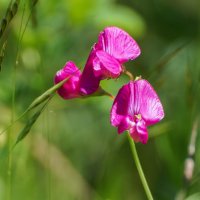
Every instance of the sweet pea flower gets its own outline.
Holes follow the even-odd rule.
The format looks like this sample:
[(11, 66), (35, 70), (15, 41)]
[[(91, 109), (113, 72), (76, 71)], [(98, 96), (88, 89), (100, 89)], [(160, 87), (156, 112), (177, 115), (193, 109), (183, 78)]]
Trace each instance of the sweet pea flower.
[(143, 79), (137, 79), (139, 80), (131, 81), (122, 87), (119, 91), (113, 103), (110, 115), (111, 124), (116, 127), (118, 127), (118, 132), (119, 134), (127, 130), (129, 131), (131, 136), (135, 142), (140, 142), (146, 145), (148, 138), (148, 133), (147, 126), (153, 125), (163, 119), (164, 115), (164, 111), (161, 103), (158, 96), (149, 82)]
[(95, 49), (98, 50), (102, 50), (106, 52), (108, 54), (112, 56), (121, 64), (129, 60), (133, 60), (137, 58), (140, 54), (141, 53), (140, 48), (136, 42), (128, 33), (121, 29), (117, 27), (106, 27), (103, 32), (101, 32), (99, 36), (98, 41), (94, 46)]
[(72, 61), (68, 61), (63, 68), (56, 73), (54, 80), (55, 84), (59, 83), (60, 82), (68, 77), (70, 78), (57, 90), (57, 91), (60, 96), (65, 99), (70, 99), (74, 98), (79, 97), (81, 96), (79, 92), (79, 85), (81, 74), (80, 70), (78, 68)]
[(93, 93), (99, 88), (99, 84), (101, 79), (100, 78), (95, 76), (93, 68), (93, 61), (95, 57), (95, 55), (92, 51), (89, 56), (85, 66), (82, 74), (80, 80), (80, 92), (83, 96), (92, 94)]
[(94, 92), (99, 88), (99, 84), (101, 80), (108, 78), (118, 78), (121, 74), (123, 72), (123, 68), (122, 64), (130, 60), (136, 59), (140, 54), (140, 49), (138, 45), (134, 39), (127, 33), (121, 29), (116, 27), (107, 27), (101, 32), (99, 36), (98, 41), (93, 47), (87, 61), (82, 75), (80, 81), (80, 92), (84, 95), (90, 94)]

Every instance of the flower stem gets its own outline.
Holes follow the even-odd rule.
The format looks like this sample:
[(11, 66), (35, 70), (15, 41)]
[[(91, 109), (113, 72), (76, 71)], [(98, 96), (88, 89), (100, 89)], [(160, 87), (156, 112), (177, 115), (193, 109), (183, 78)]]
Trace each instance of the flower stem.
[(135, 162), (136, 166), (137, 169), (141, 180), (143, 186), (147, 197), (148, 199), (149, 200), (153, 200), (153, 197), (150, 190), (144, 174), (141, 166), (139, 158), (137, 152), (134, 141), (133, 140), (130, 135), (131, 134), (127, 134), (128, 136), (128, 138), (132, 152), (133, 158)]
[(134, 79), (134, 77), (132, 73), (125, 69), (124, 73), (129, 77), (129, 79), (133, 81)]

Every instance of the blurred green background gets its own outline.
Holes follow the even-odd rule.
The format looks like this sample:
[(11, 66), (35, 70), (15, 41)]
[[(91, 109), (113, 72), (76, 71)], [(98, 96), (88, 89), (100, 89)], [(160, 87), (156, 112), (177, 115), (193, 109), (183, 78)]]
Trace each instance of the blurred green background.
[[(21, 0), (18, 4), (18, 11), (6, 28), (0, 40), (1, 57), (0, 86), (0, 131), (4, 130), (8, 125), (22, 113), (34, 99), (53, 85), (53, 78), (57, 70), (63, 67), (68, 60), (72, 60), (82, 69), (92, 46), (97, 41), (98, 35), (104, 27), (114, 25), (124, 29), (135, 38), (142, 50), (141, 56), (137, 60), (126, 63), (127, 68), (135, 75), (141, 75), (151, 83), (159, 95), (165, 110), (165, 117), (163, 121), (149, 129), (150, 138), (147, 145), (137, 144), (138, 153), (148, 182), (155, 199), (162, 200), (176, 199), (183, 187), (187, 196), (200, 192), (200, 181), (199, 177), (200, 169), (200, 138), (197, 134), (196, 143), (194, 177), (186, 189), (183, 179), (184, 163), (187, 156), (187, 150), (192, 130), (200, 111), (200, 40), (199, 36), (200, 26), (200, 0), (155, 0), (151, 1), (145, 0), (90, 0), (30, 1)], [(19, 200), (87, 200), (142, 200), (146, 197), (133, 160), (126, 134), (118, 135), (116, 128), (110, 126), (109, 115), (112, 102), (108, 97), (96, 97), (85, 99), (63, 100), (57, 94), (42, 114), (27, 137), (8, 155), (9, 144), (13, 144), (18, 134), (32, 113), (14, 124), (6, 133), (0, 135), (0, 200)], [(102, 81), (103, 88), (115, 95), (121, 86), (129, 80), (124, 75), (117, 80)], [(0, 21), (4, 18), (9, 4), (8, 0), (0, 0)], [(198, 195), (189, 199), (198, 199)], [(195, 130), (199, 134), (199, 126)]]

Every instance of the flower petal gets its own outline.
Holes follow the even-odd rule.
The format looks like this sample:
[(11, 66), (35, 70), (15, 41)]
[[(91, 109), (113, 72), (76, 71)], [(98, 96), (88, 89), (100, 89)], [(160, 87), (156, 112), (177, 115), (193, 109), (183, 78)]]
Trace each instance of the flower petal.
[(106, 52), (112, 56), (116, 59), (121, 63), (123, 63), (129, 60), (130, 59), (132, 60), (136, 58), (140, 55), (141, 52), (139, 47), (135, 40), (127, 33), (121, 29), (116, 27), (106, 27), (103, 32), (100, 33), (99, 38), (97, 44), (95, 44), (95, 49), (98, 50), (102, 50)]
[(93, 62), (95, 57), (95, 51), (92, 50), (89, 56), (84, 69), (82, 75), (80, 79), (80, 93), (83, 95), (88, 95), (94, 93), (99, 88), (99, 84), (101, 79), (101, 77), (97, 77), (94, 72), (93, 66)]
[(124, 131), (128, 130), (133, 127), (135, 127), (135, 122), (132, 121), (130, 116), (126, 116), (128, 117), (123, 117), (119, 125), (118, 126), (118, 132), (119, 134), (124, 132)]
[(94, 67), (94, 72), (96, 76), (101, 77), (103, 77), (100, 79), (109, 78), (118, 78), (122, 71), (122, 68), (119, 62), (113, 57), (107, 53), (103, 51), (97, 51), (96, 54), (96, 58), (95, 58), (93, 63)]
[(69, 99), (79, 97), (79, 82), (81, 74), (80, 70), (78, 68), (72, 61), (68, 61), (63, 68), (56, 73), (54, 80), (55, 84), (56, 84), (65, 79), (68, 77), (70, 77), (68, 81), (61, 86), (57, 91), (60, 96), (65, 99)]
[[(115, 99), (111, 109), (110, 116), (110, 120), (112, 125), (118, 127), (122, 122), (122, 124), (124, 123), (125, 124), (124, 127), (128, 127), (126, 118), (128, 117), (128, 113), (129, 101), (130, 92), (128, 84), (126, 85), (124, 85), (119, 91)], [(119, 132), (121, 132), (120, 130)], [(124, 131), (124, 128), (123, 129)]]
[(135, 114), (141, 114), (143, 120), (144, 119), (145, 121), (147, 126), (152, 125), (160, 121), (164, 116), (164, 112), (163, 107), (159, 99), (159, 98), (153, 88), (148, 81), (147, 81), (143, 79), (140, 79), (134, 82), (134, 94), (135, 92), (134, 99), (134, 103), (135, 101), (134, 108)]
[(148, 133), (145, 121), (144, 120), (140, 120), (136, 123), (135, 127), (131, 128), (130, 130), (130, 134), (134, 141), (137, 142), (143, 142), (141, 143), (146, 144), (148, 140)]

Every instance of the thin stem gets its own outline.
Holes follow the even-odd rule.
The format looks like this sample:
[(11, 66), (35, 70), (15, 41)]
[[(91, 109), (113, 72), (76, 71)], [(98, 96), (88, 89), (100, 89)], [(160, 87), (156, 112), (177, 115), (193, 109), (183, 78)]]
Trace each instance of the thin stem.
[(139, 158), (137, 152), (134, 141), (133, 140), (130, 135), (131, 134), (127, 134), (128, 136), (128, 138), (132, 152), (133, 158), (135, 162), (136, 166), (137, 169), (141, 180), (143, 186), (147, 197), (148, 199), (149, 200), (153, 200), (153, 197), (150, 190), (144, 174), (141, 166)]
[[(8, 160), (8, 168), (7, 173), (8, 179), (7, 200), (11, 200), (12, 188), (12, 151), (11, 153), (12, 147), (12, 134), (13, 130), (12, 127), (11, 127), (8, 133), (8, 153), (9, 151)], [(16, 72), (18, 61), (19, 48), (19, 43), (18, 41), (17, 49), (16, 60), (15, 64), (13, 68), (12, 76), (12, 83), (13, 87), (12, 92), (12, 107), (11, 120), (11, 124), (13, 124), (15, 120), (15, 102), (16, 84)], [(10, 8), (12, 4), (12, 2), (14, 0), (11, 0), (10, 3)], [(18, 5), (18, 3), (16, 0), (16, 4)], [(20, 28), (20, 33), (21, 31), (21, 26)], [(8, 9), (7, 13), (9, 11)]]
[[(11, 200), (12, 186), (12, 155), (11, 151), (12, 147), (12, 133), (13, 131), (12, 126), (8, 132), (8, 153), (9, 151), (8, 160), (8, 165), (7, 174), (8, 178), (7, 195), (7, 200)], [(12, 90), (12, 106), (11, 119), (11, 123), (12, 125), (15, 119), (15, 99), (16, 83), (16, 66), (14, 66), (12, 74), (13, 75), (12, 80), (13, 89)]]
[[(11, 200), (12, 186), (12, 155), (13, 154), (9, 153), (8, 157), (8, 161), (7, 176), (7, 200)], [(9, 130), (8, 139), (8, 152), (10, 152), (11, 148), (11, 142), (12, 144), (11, 137), (11, 130)]]
[[(48, 116), (49, 111), (48, 107), (47, 105), (46, 112), (44, 112), (44, 122), (45, 120), (44, 127), (44, 132), (46, 132), (47, 138), (47, 166), (50, 167), (51, 160), (50, 143), (50, 132), (51, 128), (50, 130), (49, 115)], [(51, 197), (51, 173), (48, 169), (47, 174), (47, 199), (49, 200), (53, 199)]]
[(134, 80), (134, 77), (132, 73), (125, 69), (124, 74), (126, 74), (129, 78), (130, 80)]

